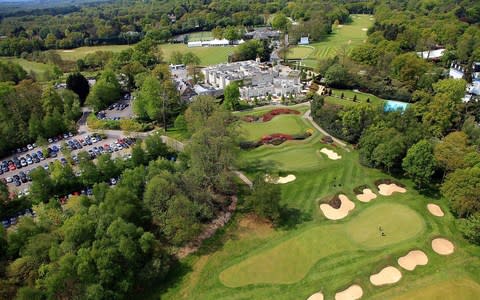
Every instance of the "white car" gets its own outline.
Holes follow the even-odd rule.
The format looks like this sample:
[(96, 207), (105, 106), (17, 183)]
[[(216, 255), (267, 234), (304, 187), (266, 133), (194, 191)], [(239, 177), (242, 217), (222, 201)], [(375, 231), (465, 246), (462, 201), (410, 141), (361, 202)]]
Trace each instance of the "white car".
[(11, 177), (7, 177), (6, 179), (7, 183), (12, 183), (13, 182), (13, 178)]
[(110, 184), (112, 185), (116, 185), (117, 184), (117, 180), (115, 178), (111, 178), (110, 180)]
[(28, 150), (33, 150), (33, 146), (30, 144), (28, 144), (27, 147)]
[(92, 143), (96, 143), (97, 141), (98, 140), (94, 137), (92, 137), (91, 140)]

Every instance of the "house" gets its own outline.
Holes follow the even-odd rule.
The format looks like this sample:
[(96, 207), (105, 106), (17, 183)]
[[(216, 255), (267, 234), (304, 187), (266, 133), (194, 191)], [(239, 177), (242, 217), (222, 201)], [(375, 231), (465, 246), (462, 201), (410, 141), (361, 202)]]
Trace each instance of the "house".
[(280, 32), (276, 30), (272, 30), (271, 28), (265, 27), (260, 27), (246, 33), (245, 32), (244, 38), (248, 40), (250, 39), (263, 40), (278, 40), (280, 36)]
[(303, 86), (300, 81), (300, 72), (292, 69), (286, 66), (277, 65), (273, 67), (256, 61), (242, 61), (238, 62), (222, 64), (202, 69), (206, 85), (214, 89), (223, 91), (225, 87), (232, 83), (236, 83), (240, 86), (239, 90), (242, 99), (250, 99), (256, 97), (263, 97), (268, 95), (283, 96), (300, 94)]
[(465, 74), (464, 72), (464, 68), (458, 64), (457, 64), (453, 62), (450, 67), (449, 72), (449, 76), (450, 78), (459, 79), (463, 79)]
[(417, 55), (422, 58), (424, 59), (431, 60), (436, 60), (440, 59), (443, 55), (445, 51), (445, 49), (435, 49), (437, 50), (432, 50), (420, 52), (417, 52)]
[(300, 42), (299, 40), (298, 45), (309, 45), (309, 37), (301, 37)]

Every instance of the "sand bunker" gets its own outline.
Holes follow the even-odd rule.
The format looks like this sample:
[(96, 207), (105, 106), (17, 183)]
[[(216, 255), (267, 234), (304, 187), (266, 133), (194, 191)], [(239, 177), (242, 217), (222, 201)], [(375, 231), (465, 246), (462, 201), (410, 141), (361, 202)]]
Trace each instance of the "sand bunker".
[(407, 255), (403, 256), (398, 259), (398, 264), (403, 268), (409, 271), (413, 271), (416, 267), (418, 265), (426, 265), (428, 262), (428, 258), (426, 254), (423, 251), (419, 250), (412, 250), (414, 251), (410, 251)]
[(331, 150), (326, 148), (323, 148), (319, 151), (327, 155), (329, 159), (336, 160), (341, 159), (341, 156), (339, 155), (335, 152)]
[(355, 208), (355, 204), (351, 201), (349, 200), (347, 196), (343, 195), (339, 195), (339, 200), (340, 198), (341, 203), (340, 207), (337, 209), (333, 207), (329, 204), (324, 203), (320, 205), (320, 208), (325, 216), (327, 218), (331, 220), (337, 220), (345, 218), (349, 213), (349, 212)]
[(363, 188), (362, 194), (360, 194), (356, 195), (357, 199), (362, 202), (369, 202), (377, 197), (378, 196), (369, 189), (370, 188), (365, 188), (364, 190)]
[(364, 31), (368, 31), (368, 28), (363, 28), (360, 30)]
[(402, 275), (400, 271), (397, 268), (390, 266), (383, 268), (379, 273), (370, 276), (370, 281), (373, 285), (377, 286), (396, 283), (397, 282), (401, 279)]
[(317, 292), (317, 293), (311, 295), (307, 300), (324, 300), (324, 297), (322, 293), (321, 292)]
[(438, 205), (430, 203), (431, 204), (427, 204), (427, 208), (431, 214), (438, 217), (442, 217), (444, 216), (444, 212), (442, 210)]
[(399, 186), (393, 183), (391, 184), (381, 184), (378, 186), (379, 192), (382, 195), (387, 196), (391, 196), (394, 192), (405, 193), (406, 191), (406, 189)]
[(341, 28), (345, 25), (340, 24), (336, 27)]
[(62, 52), (67, 53), (71, 53), (75, 51), (73, 50), (63, 50)]
[(363, 296), (363, 292), (362, 288), (358, 285), (353, 285), (341, 292), (336, 293), (335, 296), (335, 300), (354, 300), (359, 299)]
[(437, 254), (444, 255), (449, 255), (453, 253), (454, 251), (454, 247), (453, 243), (446, 239), (442, 238), (439, 238), (432, 240), (432, 248)]
[(285, 184), (293, 181), (296, 180), (296, 176), (292, 174), (290, 174), (284, 177), (273, 178), (269, 175), (266, 175), (265, 177), (265, 181), (270, 183), (277, 184)]

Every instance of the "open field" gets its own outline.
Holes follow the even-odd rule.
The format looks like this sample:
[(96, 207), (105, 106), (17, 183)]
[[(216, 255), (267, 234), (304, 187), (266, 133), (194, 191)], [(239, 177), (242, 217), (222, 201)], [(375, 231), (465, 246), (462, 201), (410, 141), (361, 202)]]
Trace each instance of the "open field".
[[(228, 56), (233, 52), (234, 48), (233, 46), (223, 47), (207, 47), (189, 48), (184, 44), (163, 44), (159, 46), (166, 60), (168, 61), (173, 51), (178, 51), (182, 53), (189, 52), (195, 53), (200, 59), (202, 65), (209, 65), (227, 62)], [(107, 46), (98, 46), (84, 47), (68, 50), (56, 50), (57, 53), (65, 60), (75, 61), (86, 56), (88, 54), (98, 51), (105, 51), (120, 52), (133, 46), (129, 45), (109, 45)]]
[(53, 67), (52, 65), (36, 62), (29, 61), (25, 59), (19, 58), (8, 58), (2, 57), (0, 60), (9, 61), (13, 61), (11, 62), (17, 63), (28, 73), (32, 72), (36, 73), (37, 77), (37, 79), (41, 81), (45, 80), (45, 72), (49, 72), (47, 71), (53, 72)]
[(352, 15), (352, 22), (349, 24), (342, 25), (333, 28), (333, 32), (318, 42), (313, 43), (308, 46), (297, 46), (292, 48), (288, 56), (291, 59), (303, 59), (303, 64), (310, 67), (317, 67), (317, 59), (321, 59), (333, 57), (341, 51), (345, 51), (348, 53), (351, 49), (357, 45), (362, 44), (367, 37), (366, 30), (369, 27), (374, 23), (371, 15)]
[[(181, 262), (180, 275), (173, 276), (171, 289), (154, 292), (146, 297), (153, 299), (271, 299), (305, 299), (315, 292), (322, 291), (326, 299), (332, 299), (335, 293), (353, 284), (361, 285), (364, 293), (363, 299), (416, 299), (438, 299), (444, 295), (448, 299), (477, 299), (480, 285), (480, 249), (465, 242), (455, 226), (453, 217), (449, 212), (445, 200), (433, 199), (417, 192), (411, 182), (403, 181), (407, 190), (405, 194), (396, 193), (391, 196), (381, 196), (374, 184), (376, 180), (390, 177), (377, 170), (364, 167), (358, 163), (358, 153), (354, 151), (348, 152), (338, 147), (327, 146), (343, 157), (339, 160), (330, 160), (318, 150), (325, 147), (319, 140), (320, 134), (316, 133), (305, 141), (289, 141), (279, 146), (262, 146), (256, 149), (241, 152), (241, 169), (252, 178), (256, 174), (278, 172), (283, 175), (294, 174), (297, 180), (281, 186), (282, 194), (282, 204), (286, 206), (284, 217), (279, 229), (272, 229), (263, 222), (249, 222), (245, 225), (246, 216), (239, 214), (226, 228), (223, 235), (218, 236), (204, 246), (199, 254), (188, 257)], [(319, 203), (338, 193), (343, 193), (355, 203), (355, 207), (345, 219), (336, 221), (327, 220), (319, 209)], [(402, 279), (394, 285), (378, 287), (371, 284), (368, 278), (388, 265), (400, 268)], [(425, 251), (429, 261), (427, 265), (418, 267), (413, 271), (406, 271), (398, 266), (397, 259), (413, 249)], [(455, 244), (455, 252), (449, 256), (439, 256), (431, 249), (431, 240), (440, 236), (447, 238)], [(353, 189), (366, 183), (378, 197), (367, 204), (356, 200)], [(438, 204), (446, 213), (444, 217), (434, 217), (426, 210), (426, 204), (432, 202)], [(267, 109), (240, 114), (264, 113)], [(384, 229), (385, 237), (379, 234), (379, 225)]]

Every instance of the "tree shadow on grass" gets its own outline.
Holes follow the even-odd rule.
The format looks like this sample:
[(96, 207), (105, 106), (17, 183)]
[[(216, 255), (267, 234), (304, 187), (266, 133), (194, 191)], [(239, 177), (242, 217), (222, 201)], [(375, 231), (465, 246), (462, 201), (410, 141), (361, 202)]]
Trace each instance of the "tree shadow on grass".
[(306, 222), (311, 221), (312, 219), (311, 215), (305, 212), (304, 212), (297, 208), (293, 208), (285, 206), (281, 208), (280, 215), (280, 220), (278, 224), (279, 229), (280, 228), (289, 230), (290, 229), (294, 229), (300, 224)]
[(275, 170), (278, 170), (279, 164), (278, 162), (267, 160), (269, 161), (261, 160), (256, 160), (254, 161), (250, 161), (241, 166), (241, 169), (247, 173), (251, 174), (256, 173), (271, 173)]
[(169, 289), (174, 289), (182, 284), (182, 281), (184, 277), (193, 271), (191, 264), (187, 261), (179, 261), (175, 259), (170, 263), (170, 268), (168, 272), (164, 278), (160, 278), (157, 280), (155, 280), (148, 285), (139, 290), (137, 290), (129, 295), (130, 299), (161, 299), (163, 294)]

